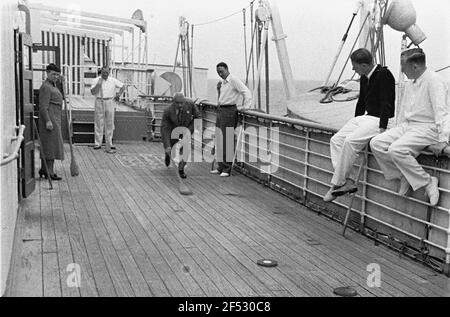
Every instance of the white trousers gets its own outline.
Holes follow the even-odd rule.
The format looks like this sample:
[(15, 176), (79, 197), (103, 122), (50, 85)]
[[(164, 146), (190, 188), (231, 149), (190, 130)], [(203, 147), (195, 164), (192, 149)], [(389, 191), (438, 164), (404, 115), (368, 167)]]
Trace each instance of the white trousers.
[(372, 138), (379, 134), (379, 118), (365, 115), (353, 118), (331, 138), (330, 145), (331, 159), (334, 170), (334, 174), (331, 183), (332, 185), (339, 186), (343, 185), (353, 170), (353, 166), (359, 155), (364, 149)]
[(95, 146), (101, 146), (103, 141), (103, 133), (105, 133), (105, 141), (107, 145), (112, 146), (113, 133), (114, 129), (114, 115), (115, 113), (114, 108), (114, 104), (112, 99), (108, 100), (104, 100), (97, 98), (95, 102)]
[(437, 129), (435, 125), (414, 123), (404, 123), (374, 138), (370, 144), (372, 152), (376, 159), (387, 180), (398, 179), (404, 177), (415, 191), (422, 187), (426, 186), (430, 180), (430, 175), (426, 173), (416, 159), (420, 152), (430, 145), (438, 143), (439, 138)]

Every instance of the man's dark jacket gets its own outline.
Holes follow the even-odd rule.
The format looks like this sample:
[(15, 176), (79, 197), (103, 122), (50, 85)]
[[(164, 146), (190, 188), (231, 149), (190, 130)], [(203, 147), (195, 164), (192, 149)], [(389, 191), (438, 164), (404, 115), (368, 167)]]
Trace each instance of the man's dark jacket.
[(395, 79), (390, 71), (385, 67), (378, 65), (372, 75), (368, 83), (366, 75), (361, 77), (360, 88), (360, 95), (356, 107), (355, 116), (361, 116), (366, 114), (380, 118), (379, 128), (387, 129), (387, 127), (389, 118), (393, 118), (395, 115)]
[(166, 108), (163, 114), (161, 128), (162, 140), (164, 148), (172, 147), (179, 140), (178, 135), (176, 139), (171, 140), (171, 135), (173, 130), (177, 127), (185, 127), (189, 129), (192, 135), (194, 131), (194, 120), (201, 117), (198, 109), (194, 103), (186, 99), (180, 110), (175, 103), (171, 104), (168, 108)]

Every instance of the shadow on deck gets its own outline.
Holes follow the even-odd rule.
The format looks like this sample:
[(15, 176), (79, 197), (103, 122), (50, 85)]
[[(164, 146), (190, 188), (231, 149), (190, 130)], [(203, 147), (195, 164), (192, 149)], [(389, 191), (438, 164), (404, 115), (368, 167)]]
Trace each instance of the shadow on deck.
[[(118, 145), (118, 154), (111, 155), (82, 146), (75, 146), (76, 159), (81, 171), (80, 177), (71, 178), (69, 169), (70, 156), (66, 145), (66, 161), (56, 166), (57, 172), (63, 176), (63, 181), (54, 183), (54, 191), (45, 180), (38, 181), (35, 193), (22, 204), (18, 221), (15, 250), (7, 295), (12, 296), (206, 296), (228, 297), (267, 296), (273, 297), (333, 296), (333, 288), (348, 286), (355, 288), (360, 296), (450, 296), (450, 284), (449, 279), (370, 241), (362, 235), (348, 231), (347, 238), (342, 237), (340, 225), (320, 216), (300, 205), (238, 174), (226, 179), (209, 175), (210, 164), (189, 164), (186, 171), (188, 176), (186, 182), (195, 194), (192, 196), (180, 196), (174, 167), (167, 169), (163, 164), (161, 144), (152, 143)], [(259, 267), (256, 262), (265, 258), (277, 260), (279, 264), (276, 268)], [(377, 275), (377, 267), (382, 275)]]

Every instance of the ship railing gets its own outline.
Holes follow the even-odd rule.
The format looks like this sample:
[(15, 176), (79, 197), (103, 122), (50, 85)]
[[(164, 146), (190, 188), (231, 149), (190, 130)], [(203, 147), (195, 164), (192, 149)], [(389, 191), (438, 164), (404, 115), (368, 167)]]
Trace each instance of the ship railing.
[(137, 102), (141, 95), (151, 95), (152, 93), (154, 70), (149, 68), (129, 67), (118, 66), (114, 66), (111, 70), (111, 75), (115, 78), (121, 81), (125, 84), (126, 88), (125, 93), (125, 100), (127, 104), (131, 104)]
[(18, 134), (10, 138), (11, 145), (14, 141), (15, 143), (16, 141), (14, 149), (11, 154), (7, 153), (4, 154), (0, 164), (2, 167), (9, 164), (14, 161), (19, 157), (19, 153), (24, 137), (25, 125), (21, 125), (20, 127), (16, 127), (15, 129)]
[[(254, 111), (239, 112), (241, 130), (235, 132), (237, 143), (237, 160), (235, 167), (245, 175), (295, 200), (320, 214), (342, 223), (352, 198), (348, 196), (339, 198), (332, 203), (325, 203), (322, 199), (329, 189), (333, 171), (330, 155), (330, 139), (338, 131), (317, 123), (290, 118), (270, 115)], [(439, 178), (440, 200), (438, 206), (430, 206), (423, 189), (404, 197), (397, 193), (398, 183), (393, 181), (386, 181), (369, 149), (364, 152), (364, 164), (360, 175), (359, 188), (352, 205), (348, 226), (380, 243), (385, 244), (403, 254), (427, 264), (437, 270), (449, 274), (450, 260), (450, 160), (446, 157), (437, 158), (424, 152), (418, 159), (426, 171)], [(165, 96), (146, 96), (154, 113), (149, 114), (151, 121), (150, 129), (159, 132), (162, 114), (173, 98)], [(214, 103), (201, 102), (203, 136), (214, 136), (217, 107)], [(204, 138), (200, 141), (194, 138), (194, 142), (202, 142), (202, 145), (194, 143), (194, 149), (202, 148), (203, 153), (210, 153), (214, 145), (209, 138)], [(354, 165), (354, 176), (359, 167), (360, 162)]]
[[(127, 67), (115, 66), (111, 68), (111, 76), (123, 82), (126, 88), (122, 100), (125, 104), (130, 105), (136, 103), (140, 95), (150, 95), (152, 87), (153, 73), (152, 69), (145, 68)], [(67, 83), (67, 91), (69, 95), (87, 96), (91, 97), (90, 89), (92, 80), (98, 77), (98, 71), (102, 68), (94, 65), (64, 65)]]
[[(239, 113), (243, 134), (236, 131), (237, 147), (237, 168), (246, 175), (318, 212), (342, 223), (352, 197), (348, 196), (339, 198), (332, 203), (325, 203), (322, 198), (330, 188), (330, 183), (333, 173), (330, 154), (330, 139), (338, 131), (316, 123), (296, 119), (265, 114), (253, 111)], [(398, 183), (385, 180), (372, 154), (367, 150), (361, 154), (367, 156), (360, 176), (359, 189), (354, 201), (349, 224), (353, 229), (410, 257), (423, 262), (448, 275), (450, 264), (450, 181), (449, 160), (446, 156), (438, 159), (424, 152), (418, 159), (427, 172), (439, 178), (440, 203), (434, 207), (429, 204), (423, 189), (413, 193), (406, 197), (397, 193)], [(215, 104), (201, 103), (204, 130), (215, 128), (216, 108)], [(354, 172), (358, 171), (359, 163), (354, 165)]]

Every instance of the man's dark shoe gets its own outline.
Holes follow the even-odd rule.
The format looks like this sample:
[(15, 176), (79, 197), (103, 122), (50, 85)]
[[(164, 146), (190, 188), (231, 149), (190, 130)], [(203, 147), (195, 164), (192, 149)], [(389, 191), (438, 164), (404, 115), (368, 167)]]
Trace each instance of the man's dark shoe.
[(186, 179), (187, 177), (187, 176), (184, 171), (185, 170), (180, 170), (178, 171), (180, 176), (182, 179)]
[(101, 149), (101, 146), (95, 145), (94, 148), (94, 150), (98, 150)]
[(331, 192), (332, 196), (339, 197), (344, 195), (348, 193), (352, 194), (353, 193), (357, 192), (357, 188), (354, 181), (350, 179), (347, 179), (346, 183), (342, 186), (335, 190)]
[(116, 147), (115, 146), (111, 146), (110, 149), (112, 150), (116, 150)]
[(165, 163), (166, 167), (169, 167), (170, 165), (171, 160), (170, 156), (166, 154), (165, 157)]
[(55, 174), (54, 174), (50, 176), (52, 180), (56, 180), (57, 181), (62, 180), (62, 178)]

